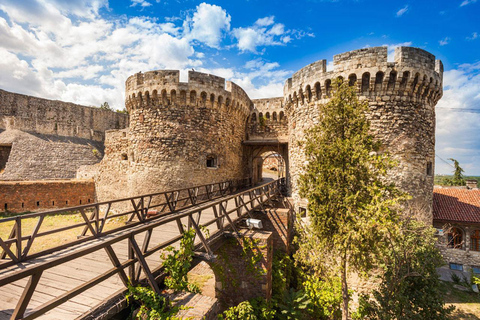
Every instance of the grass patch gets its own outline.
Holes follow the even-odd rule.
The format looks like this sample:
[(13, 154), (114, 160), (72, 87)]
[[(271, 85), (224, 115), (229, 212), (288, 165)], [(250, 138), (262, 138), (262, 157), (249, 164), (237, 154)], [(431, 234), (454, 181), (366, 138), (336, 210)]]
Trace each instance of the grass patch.
[(476, 293), (472, 291), (463, 291), (455, 288), (453, 283), (441, 281), (442, 289), (444, 293), (444, 298), (447, 305), (452, 305), (456, 307), (456, 309), (453, 314), (453, 319), (464, 320), (474, 320), (480, 319), (480, 294)]
[[(81, 234), (84, 228), (84, 226), (36, 238), (29, 252), (31, 254), (71, 242), (77, 239)], [(59, 214), (46, 216), (39, 231), (40, 233), (51, 230), (80, 223), (84, 221), (80, 213), (73, 213), (60, 213)], [(23, 236), (30, 235), (33, 231), (39, 219), (38, 217), (22, 219), (22, 226), (21, 230)], [(10, 236), (15, 221), (10, 221), (6, 222), (0, 222), (0, 237), (5, 240)], [(121, 217), (110, 220), (108, 219), (103, 231), (110, 230), (124, 225), (127, 217)], [(25, 214), (11, 213), (0, 213), (0, 219)], [(17, 251), (14, 243), (11, 247), (13, 252)], [(25, 248), (27, 242), (26, 240), (22, 242), (22, 247)], [(90, 235), (89, 231), (86, 235)]]

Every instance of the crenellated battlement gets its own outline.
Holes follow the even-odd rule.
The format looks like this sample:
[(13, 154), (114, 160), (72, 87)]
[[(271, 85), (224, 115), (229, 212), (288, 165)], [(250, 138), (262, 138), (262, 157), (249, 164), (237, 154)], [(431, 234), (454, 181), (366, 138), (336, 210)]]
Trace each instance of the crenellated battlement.
[(244, 115), (249, 115), (253, 106), (252, 102), (244, 90), (233, 82), (227, 81), (224, 78), (209, 74), (192, 71), (188, 71), (188, 82), (180, 82), (180, 72), (177, 70), (158, 70), (144, 73), (138, 73), (129, 77), (126, 82), (126, 96), (125, 101), (127, 110), (132, 111), (136, 109), (161, 105), (186, 105), (225, 108), (234, 112), (239, 112)]
[(394, 62), (387, 62), (388, 53), (387, 47), (373, 47), (346, 52), (334, 56), (333, 64), (334, 68), (331, 72), (326, 70), (327, 60), (320, 60), (301, 69), (285, 82), (284, 89), (285, 104), (310, 102), (329, 98), (333, 82), (339, 78), (346, 81), (357, 88), (357, 94), (372, 100), (380, 98), (384, 101), (401, 101), (424, 102), (435, 105), (442, 95), (443, 66), (440, 60), (435, 60), (435, 56), (422, 49), (410, 47), (399, 47), (395, 48)]

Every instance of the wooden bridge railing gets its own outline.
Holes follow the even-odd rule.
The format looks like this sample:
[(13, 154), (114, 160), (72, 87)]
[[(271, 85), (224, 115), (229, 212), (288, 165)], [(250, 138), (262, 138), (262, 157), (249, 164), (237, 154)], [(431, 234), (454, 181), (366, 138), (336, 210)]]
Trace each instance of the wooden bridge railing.
[[(149, 220), (148, 213), (153, 211), (161, 216), (230, 194), (250, 184), (250, 178), (236, 181), (228, 181), (144, 195), (60, 209), (22, 215), (0, 219), (0, 225), (14, 221), (10, 234), (7, 239), (0, 238), (0, 269), (79, 243), (99, 236), (130, 227)], [(62, 245), (52, 247), (30, 255), (30, 251), (36, 239), (80, 227), (84, 228), (78, 235), (78, 239)], [(80, 213), (83, 221), (48, 230), (41, 230), (43, 224), (46, 217), (61, 214), (77, 214)], [(106, 231), (104, 229), (106, 221), (125, 216), (129, 224)], [(33, 217), (38, 219), (33, 229), (29, 234), (22, 234), (22, 222)]]
[[(89, 241), (91, 245), (74, 247), (51, 259), (29, 265), (17, 271), (0, 276), (0, 287), (25, 278), (29, 279), (19, 300), (12, 314), (11, 319), (34, 319), (79, 295), (83, 292), (118, 274), (126, 288), (129, 283), (136, 284), (141, 280), (140, 276), (142, 270), (146, 280), (153, 289), (160, 294), (160, 288), (154, 277), (162, 272), (161, 265), (151, 270), (145, 258), (180, 240), (183, 234), (182, 218), (187, 219), (187, 228), (194, 228), (198, 241), (196, 250), (200, 250), (208, 257), (212, 257), (213, 253), (209, 245), (228, 229), (239, 235), (235, 222), (255, 210), (264, 210), (264, 205), (280, 194), (284, 180), (280, 179), (258, 187), (253, 188), (208, 202), (146, 221), (130, 229), (126, 232), (119, 232), (108, 235), (103, 235)], [(29, 303), (44, 272), (50, 269), (102, 249), (106, 251), (113, 266), (100, 275), (49, 301), (44, 303), (25, 315)], [(180, 232), (177, 236), (149, 248), (152, 233), (154, 229), (176, 220)], [(127, 239), (128, 257), (126, 261), (120, 261), (117, 254), (113, 249), (113, 245)], [(203, 224), (199, 223), (202, 212), (213, 210), (214, 218)], [(144, 240), (141, 249), (135, 237), (145, 232)], [(209, 225), (215, 229), (210, 237), (206, 237), (206, 229)]]

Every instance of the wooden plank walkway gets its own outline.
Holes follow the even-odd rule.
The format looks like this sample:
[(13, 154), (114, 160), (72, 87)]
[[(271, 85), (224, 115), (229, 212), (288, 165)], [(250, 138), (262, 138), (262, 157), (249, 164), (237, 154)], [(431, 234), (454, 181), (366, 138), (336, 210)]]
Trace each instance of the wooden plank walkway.
[[(105, 250), (101, 249), (87, 255), (51, 268), (44, 271), (25, 313), (27, 315), (35, 308), (56, 298), (111, 269), (113, 266)], [(75, 319), (98, 305), (102, 304), (107, 298), (125, 288), (118, 274), (117, 274), (46, 313), (37, 319)], [(10, 318), (28, 282), (28, 277), (0, 287), (0, 320), (6, 320)], [(130, 228), (94, 240), (79, 244), (63, 250), (0, 270), (0, 279), (20, 270), (50, 261), (66, 253), (85, 248), (96, 242), (130, 232)], [(177, 223), (173, 221), (169, 223), (154, 228), (149, 245), (150, 249), (173, 238), (180, 234)], [(128, 260), (128, 238), (112, 246), (121, 263)], [(152, 271), (161, 265), (160, 253), (150, 255), (146, 259), (149, 267)], [(215, 218), (212, 208), (201, 213), (200, 225)], [(143, 244), (145, 232), (134, 237), (141, 248)], [(208, 228), (212, 232), (217, 231), (214, 223)], [(183, 218), (182, 223), (187, 226), (187, 219)], [(229, 203), (228, 210), (236, 205)]]

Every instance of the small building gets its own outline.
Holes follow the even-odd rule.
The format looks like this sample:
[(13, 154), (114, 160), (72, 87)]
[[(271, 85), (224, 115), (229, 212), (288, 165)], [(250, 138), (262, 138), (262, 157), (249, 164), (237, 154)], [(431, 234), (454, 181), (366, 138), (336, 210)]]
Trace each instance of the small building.
[(442, 254), (447, 265), (439, 270), (441, 275), (444, 280), (450, 280), (452, 272), (460, 275), (462, 274), (468, 277), (471, 273), (480, 275), (480, 190), (478, 189), (476, 180), (468, 180), (466, 187), (435, 187), (433, 195), (433, 225), (437, 229), (439, 250)]

